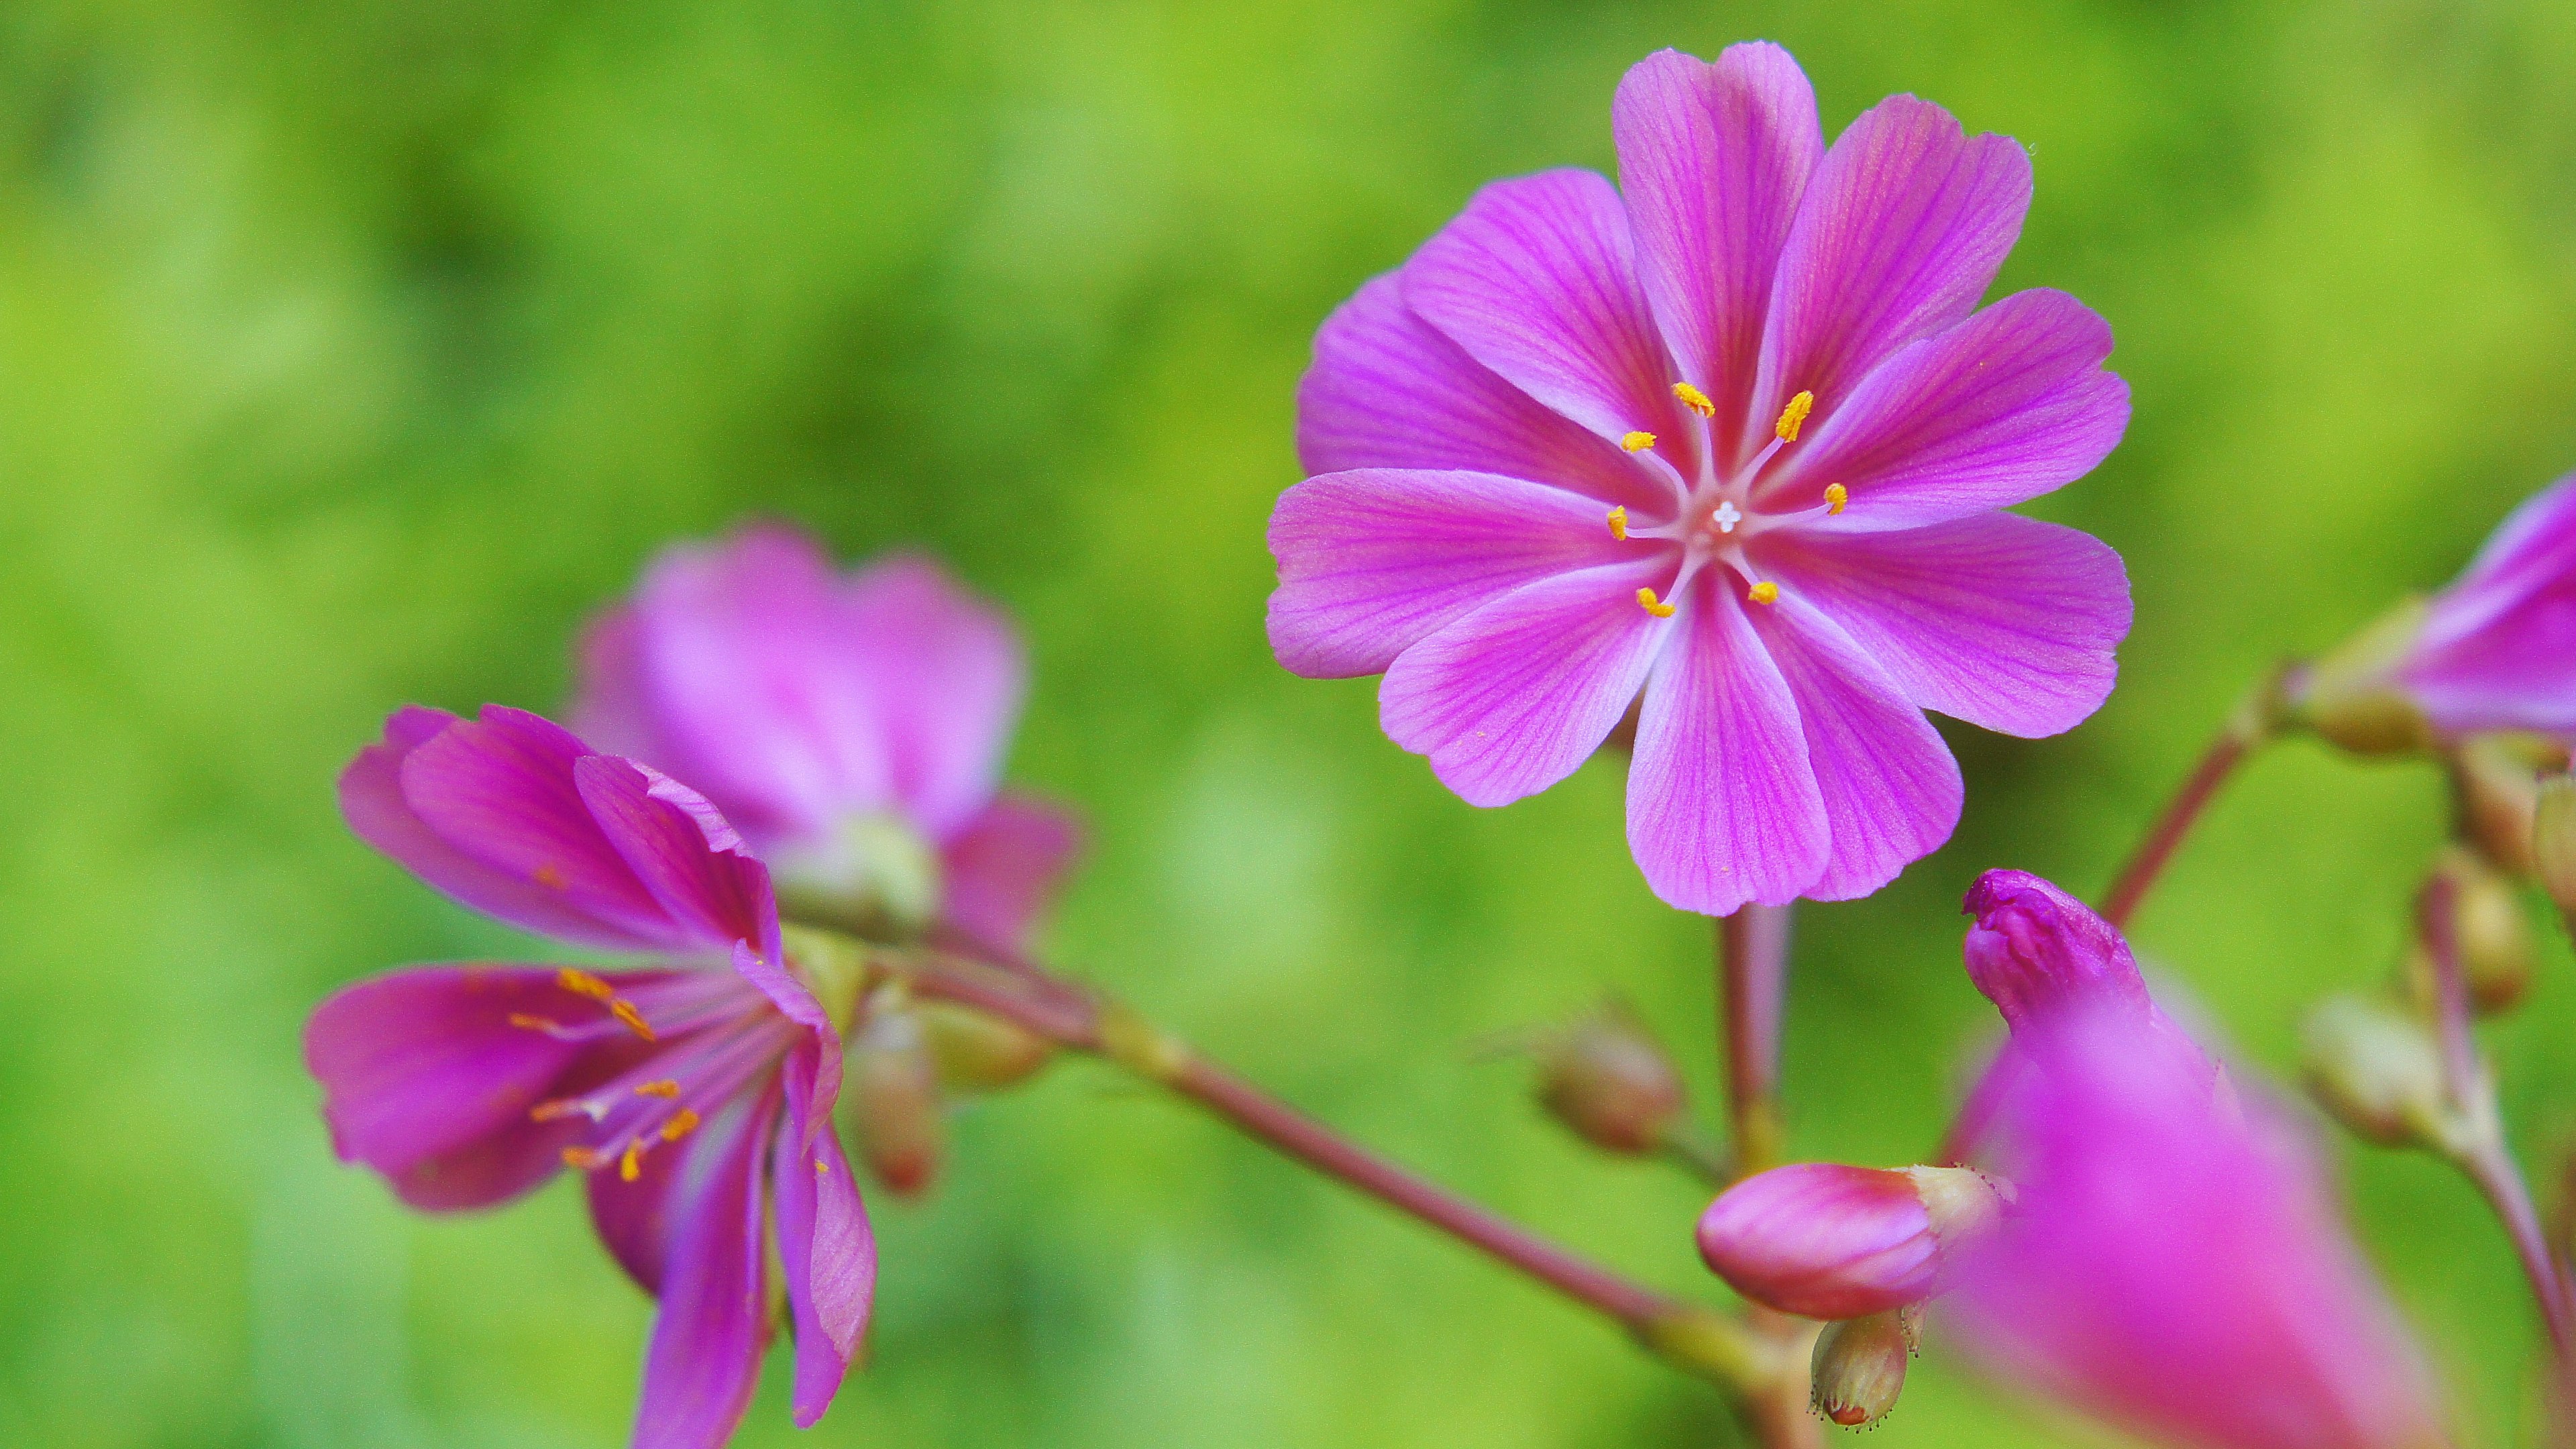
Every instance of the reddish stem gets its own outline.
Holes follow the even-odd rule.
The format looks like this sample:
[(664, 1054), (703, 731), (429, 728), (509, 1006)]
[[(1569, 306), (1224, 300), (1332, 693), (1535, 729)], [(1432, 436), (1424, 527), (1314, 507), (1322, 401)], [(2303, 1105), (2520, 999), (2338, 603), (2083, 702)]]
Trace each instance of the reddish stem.
[(2119, 870), (2100, 910), (2107, 922), (2122, 930), (2226, 781), (2255, 748), (2271, 738), (2281, 707), (2281, 691), (2286, 669), (2274, 669), (2239, 702), (2219, 735), (2210, 743), (2184, 783), (2168, 801), (2150, 829)]
[(1717, 922), (1715, 946), (1730, 1124), (1736, 1173), (1748, 1176), (1777, 1164), (1781, 1131), (1775, 1099), (1793, 907), (1749, 904)]

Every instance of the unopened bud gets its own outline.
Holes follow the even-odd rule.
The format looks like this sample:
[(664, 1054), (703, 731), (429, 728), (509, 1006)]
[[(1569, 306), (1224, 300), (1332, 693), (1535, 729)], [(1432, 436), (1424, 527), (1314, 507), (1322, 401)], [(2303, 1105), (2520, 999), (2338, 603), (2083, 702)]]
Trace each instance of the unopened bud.
[(1656, 1040), (1629, 1012), (1612, 1004), (1551, 1032), (1541, 1043), (1538, 1095), (1543, 1106), (1582, 1138), (1605, 1151), (1642, 1155), (1660, 1150), (1671, 1131), (1683, 1121), (1687, 1103), (1684, 1083)]
[(1893, 1309), (1865, 1317), (1829, 1323), (1818, 1337), (1811, 1361), (1812, 1406), (1824, 1417), (1844, 1428), (1862, 1428), (1878, 1422), (1893, 1408), (1902, 1390), (1909, 1360), (1916, 1348), (1915, 1336), (1904, 1310)]
[[(2454, 939), (2472, 1006), (2481, 1013), (2496, 1013), (2514, 1006), (2526, 993), (2537, 962), (2537, 942), (2522, 900), (2511, 879), (2474, 851), (2453, 846), (2438, 860), (2434, 871), (2450, 879)], [(2428, 948), (2419, 940), (2408, 957), (2409, 982), (2419, 1004), (2431, 1011), (2435, 1001), (2435, 985)]]
[(2448, 753), (2460, 834), (2502, 870), (2520, 879), (2534, 874), (2533, 838), (2540, 780), (2543, 772), (2565, 768), (2567, 753), (2563, 746), (2536, 735), (2488, 734), (2467, 738)]
[(2389, 1003), (2348, 995), (2329, 997), (2311, 1011), (2301, 1027), (2302, 1065), (2307, 1092), (2322, 1110), (2361, 1138), (2387, 1147), (2438, 1146), (2449, 1134), (2450, 1107), (2438, 1048), (2421, 1019)]
[(2421, 631), (2427, 608), (2421, 599), (2409, 599), (2298, 672), (2289, 683), (2289, 719), (2341, 748), (2369, 756), (2420, 752), (2433, 742), (2433, 729), (2420, 708), (2394, 681), (2394, 675)]
[(869, 1001), (867, 1019), (849, 1048), (841, 1098), (844, 1121), (871, 1173), (898, 1197), (914, 1197), (930, 1188), (944, 1160), (945, 1130), (936, 1070), (919, 1013), (895, 993), (882, 989)]
[(2535, 816), (2534, 857), (2538, 875), (2551, 898), (2563, 912), (2576, 913), (2576, 778), (2562, 773), (2548, 780), (2540, 788)]
[(1048, 1063), (1055, 1049), (1047, 1039), (1002, 1018), (944, 1001), (922, 1003), (918, 1010), (941, 1085), (951, 1091), (978, 1092), (999, 1090), (1025, 1081)]
[(1927, 1167), (1881, 1170), (1826, 1163), (1783, 1166), (1747, 1179), (1722, 1194), (1701, 1217), (1696, 1238), (1706, 1264), (1746, 1298), (1783, 1312), (1816, 1319), (1854, 1319), (1915, 1303), (1938, 1291), (1947, 1259), (1998, 1222), (2009, 1199), (2009, 1187), (1970, 1169)]

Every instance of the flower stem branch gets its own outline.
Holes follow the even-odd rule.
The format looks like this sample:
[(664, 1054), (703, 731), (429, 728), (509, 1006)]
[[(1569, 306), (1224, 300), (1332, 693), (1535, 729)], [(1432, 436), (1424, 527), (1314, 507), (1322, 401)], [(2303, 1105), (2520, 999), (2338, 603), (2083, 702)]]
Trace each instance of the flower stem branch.
[(2283, 708), (2283, 682), (2289, 670), (2284, 666), (2269, 671), (2235, 706), (2218, 735), (2212, 740), (2190, 774), (2125, 861), (2105, 895), (2101, 913), (2115, 928), (2126, 929), (2127, 923), (2189, 833), (2238, 767), (2277, 732)]
[(1715, 945), (1733, 1169), (1737, 1175), (1752, 1175), (1778, 1164), (1782, 1131), (1775, 1099), (1793, 907), (1748, 904), (1715, 924)]

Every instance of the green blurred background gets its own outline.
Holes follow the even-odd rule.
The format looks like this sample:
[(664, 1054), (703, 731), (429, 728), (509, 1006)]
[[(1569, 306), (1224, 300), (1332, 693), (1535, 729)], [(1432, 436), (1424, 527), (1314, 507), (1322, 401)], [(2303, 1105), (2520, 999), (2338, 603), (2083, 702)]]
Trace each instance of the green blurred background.
[[(1934, 1137), (1987, 1013), (1958, 970), (1956, 898), (1979, 868), (2015, 863), (2091, 892), (2252, 672), (2450, 574), (2507, 507), (2576, 457), (2576, 11), (2556, 0), (1548, 4), (1402, 0), (1292, 6), (1035, 3), (18, 0), (0, 11), (0, 767), (0, 1443), (51, 1446), (580, 1446), (622, 1443), (648, 1307), (596, 1250), (568, 1185), (506, 1213), (428, 1222), (330, 1158), (295, 1033), (323, 992), (390, 963), (524, 949), (369, 855), (337, 823), (329, 778), (398, 702), (559, 704), (570, 632), (665, 542), (764, 512), (801, 518), (850, 554), (923, 542), (1023, 618), (1037, 678), (1013, 773), (1088, 810), (1096, 848), (1052, 935), (1056, 952), (1331, 1122), (1642, 1277), (1716, 1299), (1687, 1234), (1703, 1194), (1662, 1168), (1590, 1157), (1527, 1107), (1523, 1067), (1474, 1059), (1471, 1040), (1624, 992), (1708, 1080), (1706, 929), (1654, 903), (1624, 854), (1615, 763), (1500, 813), (1467, 809), (1376, 731), (1371, 684), (1295, 681), (1264, 645), (1265, 512), (1293, 479), (1292, 390), (1319, 318), (1499, 174), (1612, 161), (1607, 105), (1623, 68), (1653, 48), (1779, 38), (1814, 76), (1830, 127), (1907, 88), (2034, 148), (2039, 200), (2003, 284), (2069, 287), (2113, 321), (2137, 422), (2108, 466), (2036, 510), (2100, 533), (2127, 554), (2140, 607), (2119, 695), (2073, 736), (2030, 744), (1953, 731), (1972, 788), (1958, 839), (1875, 900), (1804, 913), (1785, 1061), (1798, 1154), (1901, 1163)], [(1083, 1064), (960, 1115), (952, 1172), (927, 1206), (878, 1206), (886, 1255), (874, 1367), (801, 1439), (772, 1373), (742, 1444), (1713, 1446), (1733, 1436), (1718, 1403), (1576, 1309)], [(2258, 1063), (2282, 1069), (2303, 1003), (2393, 965), (2408, 887), (2441, 830), (2429, 771), (2352, 765), (2300, 744), (2263, 759), (2228, 797), (2140, 920), (2140, 941)], [(2345, 1154), (2363, 1236), (2437, 1356), (2474, 1444), (2528, 1441), (2530, 1318), (2502, 1239), (2461, 1185), (2426, 1161)], [(2576, 1131), (2576, 979), (2555, 942), (2533, 1004), (2495, 1032), (2519, 1138), (2545, 1178)], [(1879, 1446), (2076, 1442), (1980, 1389), (1935, 1345)]]

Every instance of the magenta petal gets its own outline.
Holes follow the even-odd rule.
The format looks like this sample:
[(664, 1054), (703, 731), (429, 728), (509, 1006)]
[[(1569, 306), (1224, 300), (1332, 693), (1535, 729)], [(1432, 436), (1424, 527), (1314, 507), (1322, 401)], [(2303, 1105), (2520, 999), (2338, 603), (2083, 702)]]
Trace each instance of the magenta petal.
[(1650, 558), (1586, 569), (1534, 582), (1465, 616), (1410, 648), (1388, 670), (1380, 690), (1382, 724), (1391, 738), (1408, 750), (1429, 756), (1436, 776), (1472, 805), (1498, 806), (1542, 790), (1567, 776), (1597, 749), (1632, 701), (1672, 623), (1641, 608), (1636, 590), (1664, 581), (1675, 567), (1670, 557)]
[(2066, 293), (2040, 289), (2012, 294), (1937, 335), (1910, 344), (1870, 372), (1761, 485), (1761, 504), (1768, 511), (1796, 511), (1819, 503), (1827, 484), (1842, 483), (1850, 497), (1846, 512), (1813, 525), (1828, 532), (1902, 529), (2008, 506), (2056, 489), (2090, 471), (2119, 443), (2131, 414), (2127, 385), (2102, 367), (2112, 347), (2111, 331), (2101, 318)]
[(747, 942), (735, 943), (731, 962), (736, 973), (760, 989), (783, 1015), (806, 1030), (820, 1049), (819, 1068), (810, 1081), (809, 1097), (794, 1104), (801, 1122), (811, 1123), (828, 1120), (836, 1102), (842, 1079), (842, 1042), (827, 1013), (803, 981), (784, 967), (781, 955), (759, 953)]
[(1749, 430), (1758, 438), (1796, 392), (1813, 391), (1817, 424), (1829, 420), (1871, 368), (1910, 341), (1933, 334), (1969, 314), (2017, 239), (2032, 191), (2030, 160), (2014, 140), (1991, 134), (1968, 137), (1948, 111), (1911, 96), (1894, 96), (1863, 114), (1835, 141), (1809, 183), (1784, 250), (1770, 308)]
[(1755, 628), (1792, 690), (1831, 835), (1825, 866), (1804, 893), (1820, 900), (1854, 899), (1872, 893), (1947, 840), (1960, 816), (1965, 793), (1958, 766), (1937, 731), (1865, 652), (1815, 608), (1794, 594), (1784, 594), (1775, 605), (1747, 610)]
[(1081, 849), (1083, 834), (1079, 821), (1072, 813), (1036, 799), (1007, 792), (999, 796), (943, 846), (942, 919), (976, 941), (1015, 951), (1049, 905)]
[(1270, 600), (1267, 629), (1281, 664), (1307, 677), (1349, 677), (1384, 672), (1404, 650), (1470, 612), (1536, 579), (1637, 556), (1647, 545), (1614, 539), (1601, 502), (1552, 487), (1487, 473), (1370, 470), (1313, 477), (1283, 493), (1270, 521), (1269, 544), (1279, 563), (1280, 584)]
[(1718, 1197), (1700, 1218), (1695, 1235), (1704, 1261), (1742, 1295), (1779, 1311), (1819, 1319), (1855, 1318), (1912, 1304), (1930, 1296), (1937, 1284), (1941, 1260), (1934, 1221), (1909, 1173), (1824, 1163), (1801, 1163), (1776, 1168), (1740, 1180)]
[(636, 1449), (722, 1449), (747, 1410), (768, 1336), (768, 1291), (765, 1283), (762, 1154), (778, 1119), (778, 1098), (773, 1091), (732, 1122), (720, 1122), (707, 1129), (721, 1145), (706, 1153), (709, 1167), (703, 1179), (691, 1185), (671, 1234), (660, 1301), (647, 1354), (632, 1446)]
[(957, 587), (937, 565), (920, 557), (896, 557), (879, 562), (851, 577), (843, 587), (841, 628), (848, 645), (866, 659), (873, 707), (883, 730), (891, 786), (910, 823), (937, 839), (959, 827), (990, 799), (1023, 692), (1025, 669), (1018, 640), (1006, 618)]
[(1613, 107), (1622, 185), (1634, 226), (1640, 276), (1662, 331), (1684, 373), (1715, 402), (1718, 457), (1739, 457), (1775, 275), (1801, 197), (1824, 149), (1812, 87), (1788, 52), (1767, 42), (1730, 46), (1714, 64), (1668, 49), (1640, 61), (1622, 81)]
[(573, 774), (580, 797), (632, 873), (672, 922), (673, 939), (701, 947), (726, 948), (744, 940), (774, 959), (778, 955), (776, 909), (766, 868), (742, 850), (739, 838), (705, 800), (677, 782), (632, 761), (592, 755), (575, 763)]
[(794, 1104), (810, 1097), (819, 1049), (809, 1042), (789, 1057), (784, 1080), (790, 1119), (775, 1136), (772, 1176), (779, 1257), (796, 1326), (795, 1422), (810, 1428), (828, 1407), (857, 1348), (869, 1314), (877, 1269), (872, 1233), (852, 1175), (828, 1116), (808, 1122)]
[(645, 1153), (638, 1163), (638, 1177), (630, 1183), (614, 1168), (585, 1173), (584, 1186), (594, 1228), (610, 1255), (646, 1293), (659, 1297), (667, 1265), (670, 1237), (679, 1191), (693, 1179), (689, 1163), (712, 1143), (720, 1153), (725, 1144), (702, 1131), (683, 1141)]
[(2440, 729), (2451, 734), (2513, 727), (2576, 738), (2576, 478), (2562, 481), (2524, 503), (2496, 532), (2461, 578), (2433, 600), (2414, 648), (2398, 677)]
[(577, 696), (565, 715), (571, 729), (598, 752), (626, 757), (666, 770), (673, 766), (673, 751), (657, 730), (648, 690), (642, 621), (632, 604), (619, 604), (599, 614), (583, 629), (576, 651), (579, 673)]
[(1750, 625), (1730, 582), (1713, 569), (1702, 574), (1681, 604), (1686, 627), (1659, 660), (1645, 692), (1628, 785), (1627, 828), (1632, 852), (1656, 895), (1677, 908), (1713, 915), (1729, 914), (1749, 901), (1778, 906), (1798, 897), (1825, 867), (1831, 836), (1791, 687)]
[(1671, 395), (1674, 375), (1635, 271), (1627, 214), (1614, 188), (1596, 173), (1561, 170), (1486, 186), (1459, 217), (1423, 246), (1401, 272), (1403, 302), (1480, 363), (1540, 402), (1609, 440), (1639, 429), (1662, 438), (1661, 450), (1689, 476), (1696, 460), (1697, 423)]
[(2127, 577), (2117, 552), (2080, 531), (2011, 514), (1988, 513), (1901, 532), (1839, 535), (1787, 528), (1762, 537), (1755, 552), (1757, 564), (1791, 596), (1810, 601), (1873, 658), (1913, 703), (2006, 734), (2035, 739), (2071, 728), (2098, 709), (2117, 679), (2115, 649), (2128, 632), (2132, 611)]
[(1963, 947), (1968, 975), (2016, 1033), (2070, 1013), (2087, 1012), (2142, 1018), (2154, 1014), (2153, 1002), (2130, 948), (2118, 929), (2053, 883), (2026, 871), (1999, 869), (1984, 872), (1963, 899), (1963, 911), (1974, 918)]
[[(342, 813), (355, 834), (438, 890), (476, 910), (549, 937), (617, 949), (647, 948), (662, 943), (661, 925), (637, 893), (613, 893), (604, 915), (597, 891), (577, 901), (569, 891), (570, 876), (548, 875), (544, 882), (564, 881), (563, 887), (541, 882), (527, 869), (488, 857), (481, 837), (469, 837), (461, 847), (431, 826), (404, 795), (405, 761), (450, 731), (468, 726), (445, 712), (410, 705), (389, 717), (382, 741), (361, 751), (340, 776), (338, 790)], [(567, 832), (590, 829), (586, 814), (563, 823)], [(604, 850), (604, 842), (582, 845), (585, 860)]]
[(1404, 304), (1397, 275), (1374, 277), (1328, 318), (1316, 336), (1314, 362), (1299, 386), (1298, 453), (1310, 475), (1363, 469), (1468, 470), (1547, 482), (1616, 504), (1643, 508), (1669, 497), (1669, 487), (1604, 439), (1533, 399), (1477, 362)]

